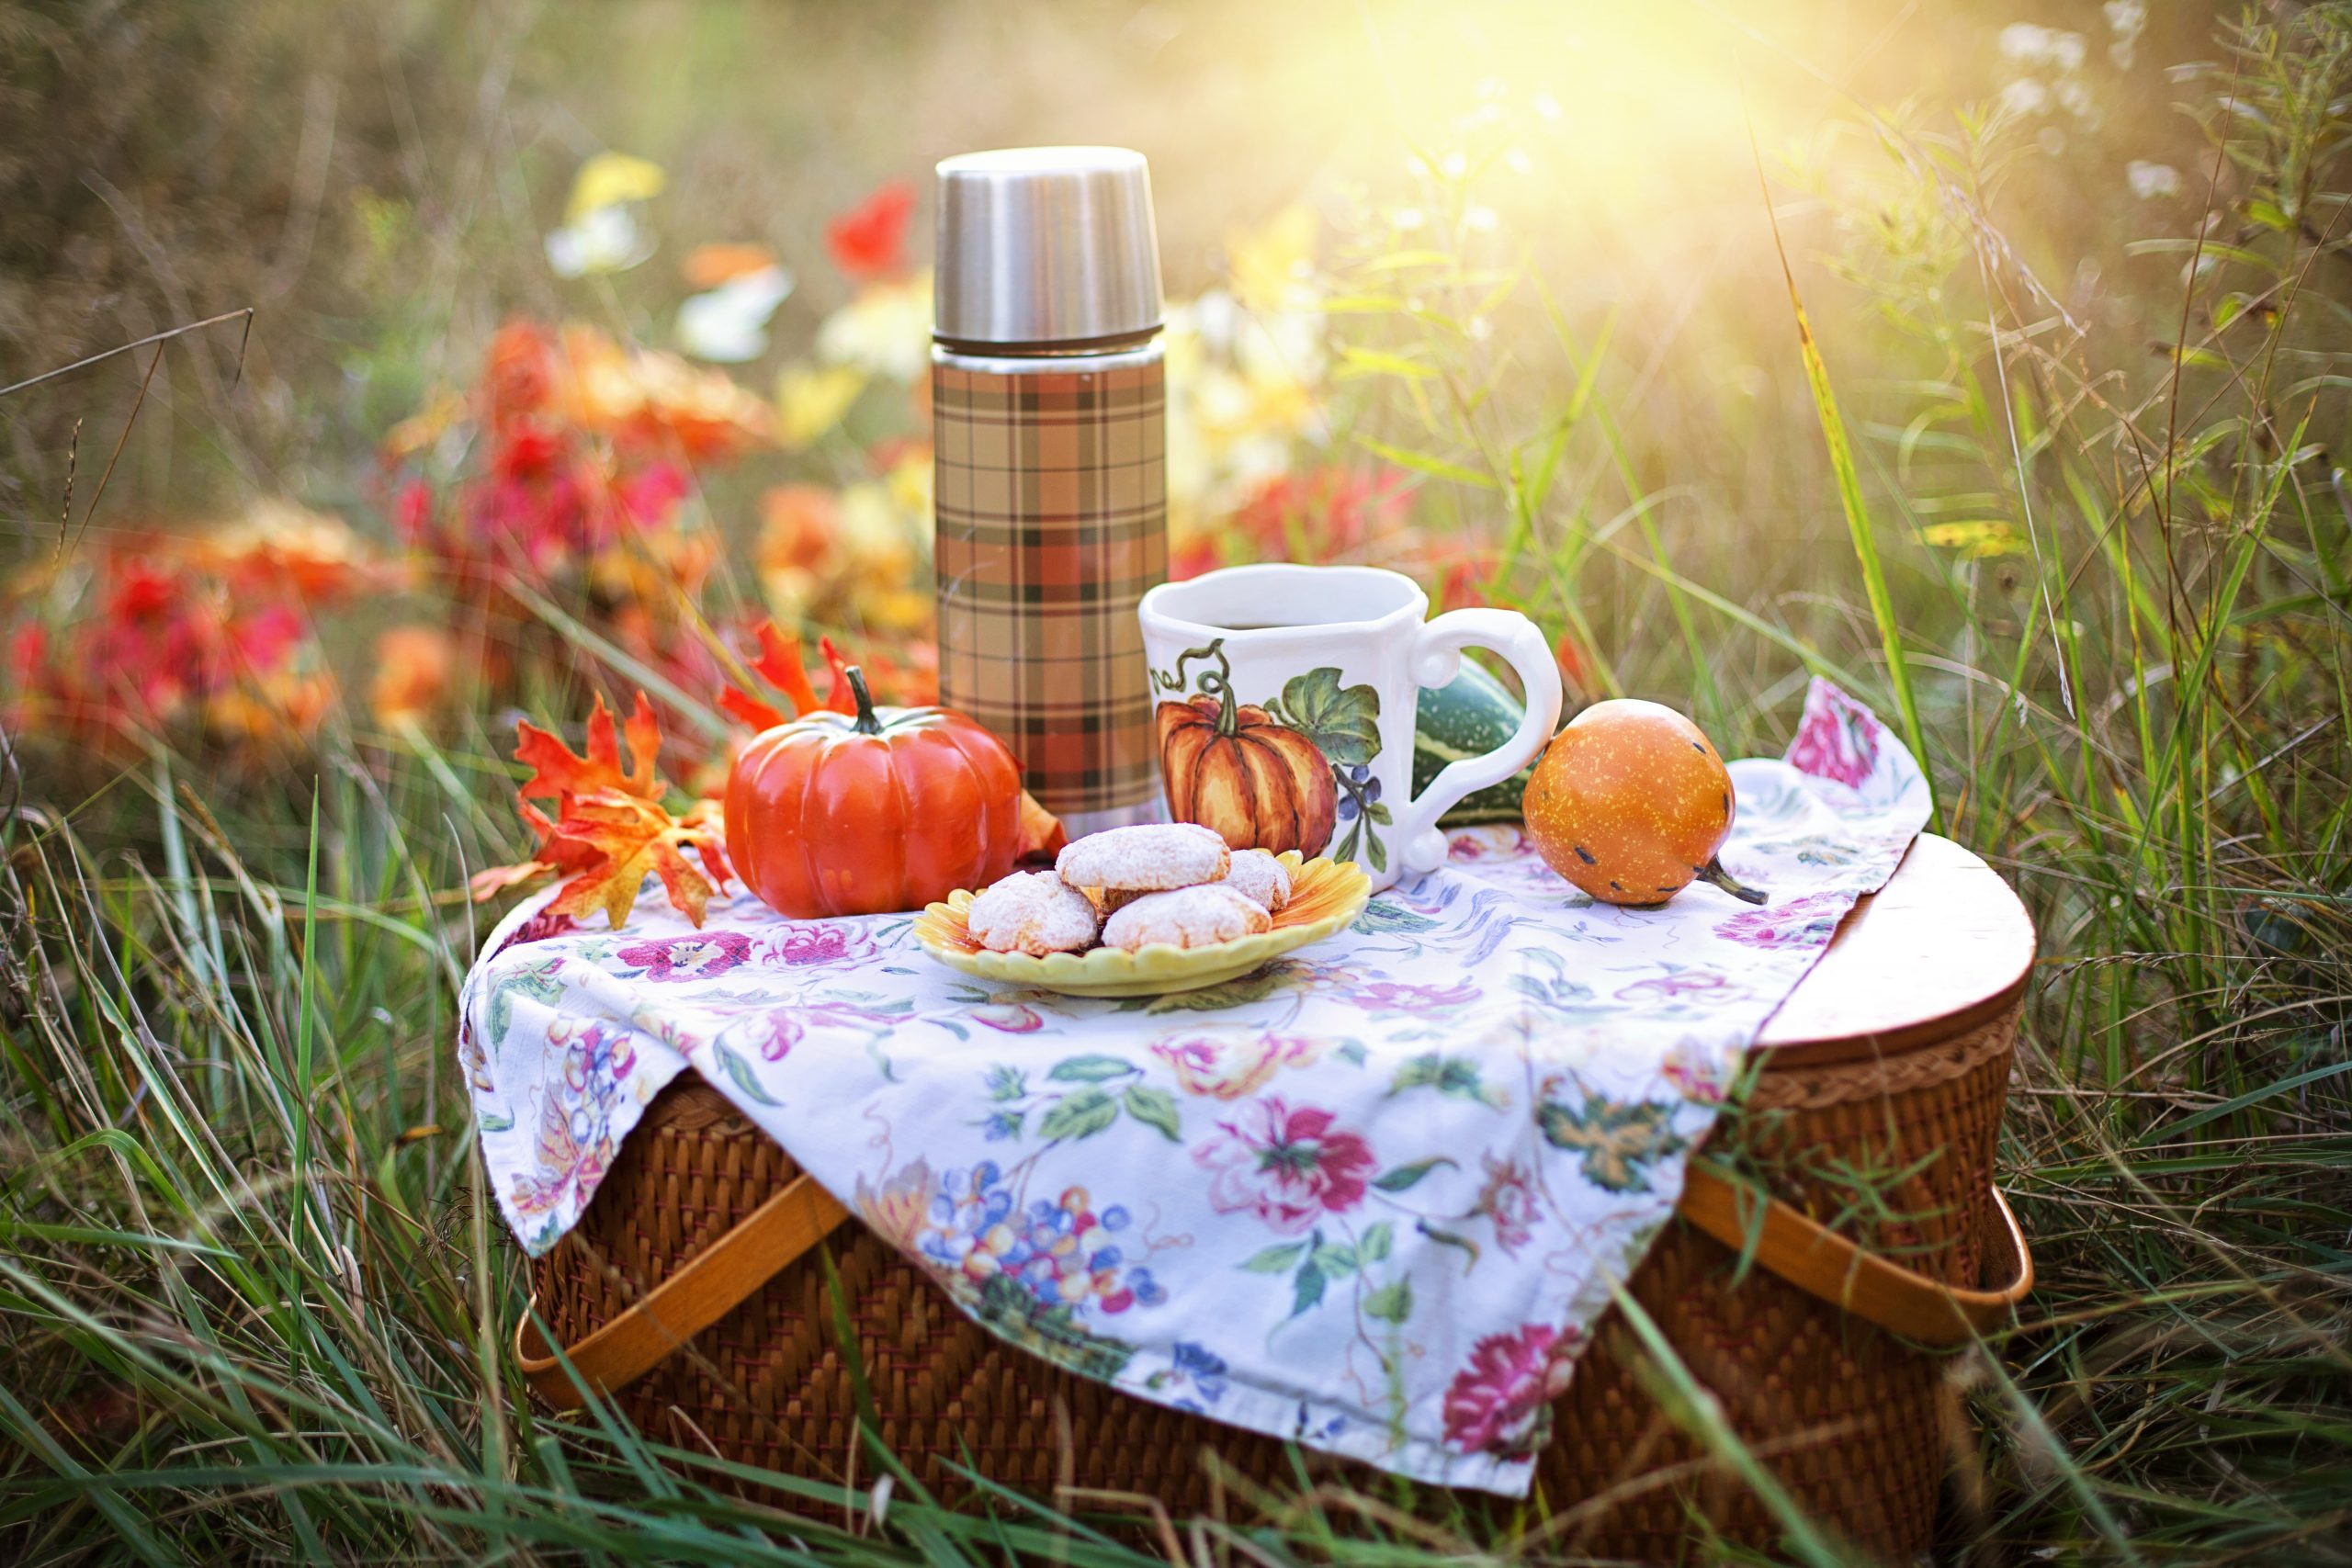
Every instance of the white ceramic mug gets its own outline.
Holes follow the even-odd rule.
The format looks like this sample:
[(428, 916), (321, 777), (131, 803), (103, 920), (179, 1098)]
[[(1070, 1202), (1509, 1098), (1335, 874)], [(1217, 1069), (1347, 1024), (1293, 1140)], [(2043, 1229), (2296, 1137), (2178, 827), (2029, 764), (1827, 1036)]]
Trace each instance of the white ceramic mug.
[[(1562, 702), (1561, 678), (1541, 631), (1522, 614), (1493, 608), (1461, 609), (1427, 621), (1428, 596), (1408, 578), (1384, 569), (1276, 564), (1230, 568), (1151, 589), (1138, 610), (1154, 701), (1154, 734), (1171, 816), (1218, 829), (1231, 845), (1357, 861), (1376, 889), (1441, 864), (1447, 852), (1438, 818), (1466, 795), (1507, 779), (1532, 760), (1555, 731)], [(1419, 690), (1449, 685), (1468, 646), (1494, 649), (1516, 670), (1527, 694), (1525, 718), (1497, 750), (1449, 763), (1418, 797), (1409, 795)]]

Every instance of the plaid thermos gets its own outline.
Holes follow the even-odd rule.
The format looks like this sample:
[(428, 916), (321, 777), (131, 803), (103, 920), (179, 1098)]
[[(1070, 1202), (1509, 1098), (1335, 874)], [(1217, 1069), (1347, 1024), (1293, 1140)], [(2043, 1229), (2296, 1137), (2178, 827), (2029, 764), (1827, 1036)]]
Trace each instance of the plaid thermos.
[(933, 394), (939, 665), (942, 701), (989, 728), (1021, 761), (1025, 786), (1075, 834), (1160, 816), (1148, 690), (1136, 610), (1142, 593), (1166, 577), (1165, 416), (1159, 266), (1146, 163), (1139, 153), (1110, 148), (1041, 148), (965, 155), (940, 163)]

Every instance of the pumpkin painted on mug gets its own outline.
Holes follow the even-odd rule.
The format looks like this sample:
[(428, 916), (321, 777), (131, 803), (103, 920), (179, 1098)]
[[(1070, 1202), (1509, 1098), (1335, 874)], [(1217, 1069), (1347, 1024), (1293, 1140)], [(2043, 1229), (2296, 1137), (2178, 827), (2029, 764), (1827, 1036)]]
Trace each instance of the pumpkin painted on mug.
[(1017, 763), (994, 735), (961, 714), (936, 707), (876, 709), (860, 669), (843, 671), (857, 701), (854, 716), (822, 709), (763, 732), (747, 746), (730, 771), (725, 803), (726, 840), (740, 874), (753, 893), (783, 915), (797, 919), (917, 910), (959, 888), (984, 887), (1008, 874), (1022, 849), (1023, 797)]
[(1199, 675), (1200, 694), (1187, 700), (1159, 702), (1155, 714), (1156, 737), (1170, 809), (1174, 818), (1216, 830), (1233, 849), (1260, 848), (1278, 854), (1294, 849), (1309, 859), (1322, 852), (1332, 836), (1338, 796), (1330, 763), (1311, 738), (1275, 721), (1261, 705), (1238, 704), (1230, 688), (1229, 667), (1212, 643), (1221, 671)]

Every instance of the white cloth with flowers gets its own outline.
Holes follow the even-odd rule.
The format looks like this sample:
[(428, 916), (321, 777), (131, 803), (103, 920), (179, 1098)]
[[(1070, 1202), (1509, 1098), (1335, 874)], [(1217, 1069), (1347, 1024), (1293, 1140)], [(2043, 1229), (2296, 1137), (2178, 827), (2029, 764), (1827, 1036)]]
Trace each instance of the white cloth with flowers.
[(1771, 901), (1755, 909), (1700, 884), (1655, 911), (1595, 906), (1548, 870), (1514, 827), (1457, 832), (1448, 865), (1377, 897), (1353, 928), (1220, 987), (1147, 1000), (1089, 999), (980, 986), (927, 958), (902, 917), (786, 921), (741, 893), (714, 901), (698, 932), (650, 889), (622, 930), (578, 928), (528, 902), (497, 930), (463, 987), (460, 1049), (495, 1196), (527, 1251), (543, 1252), (573, 1224), (654, 1093), (691, 1066), (877, 1232), (926, 1266), (967, 1313), (1023, 1348), (1133, 1394), (1425, 1480), (1521, 1495), (1586, 1335), (1668, 1215), (1745, 1049), (1815, 960), (1855, 898), (1882, 886), (1928, 816), (1928, 789), (1911, 756), (1867, 709), (1817, 681), (1786, 759), (1734, 762), (1738, 816), (1724, 863)]

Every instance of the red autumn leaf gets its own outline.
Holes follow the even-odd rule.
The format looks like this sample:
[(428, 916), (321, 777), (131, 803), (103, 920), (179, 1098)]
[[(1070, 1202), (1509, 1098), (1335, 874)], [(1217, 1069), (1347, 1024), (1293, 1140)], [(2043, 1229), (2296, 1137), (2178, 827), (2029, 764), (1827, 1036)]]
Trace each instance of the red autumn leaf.
[(762, 625), (757, 633), (761, 652), (749, 665), (793, 705), (789, 716), (759, 697), (730, 686), (722, 690), (718, 701), (724, 710), (756, 729), (764, 729), (825, 707), (846, 714), (855, 713), (854, 702), (842, 672), (845, 664), (828, 638), (820, 639), (820, 649), (835, 676), (831, 699), (820, 705), (802, 664), (796, 644), (769, 622)]
[(557, 869), (550, 863), (535, 859), (512, 864), (487, 868), (469, 878), (468, 886), (470, 897), (475, 903), (485, 902), (508, 887), (523, 885)]
[(854, 715), (857, 711), (855, 697), (846, 675), (848, 662), (831, 641), (830, 637), (820, 637), (820, 650), (832, 674), (832, 686), (824, 705), (833, 711), (846, 715)]
[(752, 667), (784, 693), (794, 705), (797, 716), (813, 712), (819, 705), (799, 657), (797, 642), (786, 638), (771, 621), (762, 626), (758, 634), (762, 655)]
[(861, 205), (833, 220), (827, 228), (828, 245), (836, 266), (848, 277), (859, 281), (893, 276), (905, 270), (904, 240), (916, 198), (913, 187), (905, 181), (892, 181), (881, 186)]
[(1042, 861), (1050, 863), (1069, 840), (1060, 819), (1044, 807), (1025, 788), (1020, 797), (1020, 838), (1017, 860), (1023, 862)]
[(576, 798), (571, 810), (558, 823), (558, 835), (597, 851), (599, 861), (567, 882), (548, 911), (578, 918), (602, 908), (615, 929), (627, 922), (647, 872), (658, 874), (673, 905), (699, 928), (714, 885), (679, 852), (688, 845), (696, 849), (707, 866), (723, 877), (724, 859), (717, 850), (717, 833), (712, 823), (673, 818), (660, 804), (616, 789), (599, 789)]
[[(515, 865), (486, 869), (470, 880), (470, 891), (477, 901), (548, 872), (571, 874), (548, 911), (575, 917), (601, 908), (616, 928), (627, 921), (647, 873), (659, 874), (672, 903), (699, 927), (710, 895), (732, 874), (723, 852), (717, 802), (698, 801), (682, 817), (672, 817), (655, 765), (662, 741), (657, 717), (641, 691), (627, 723), (617, 728), (600, 694), (590, 720), (585, 754), (573, 754), (560, 739), (525, 721), (518, 722), (515, 759), (535, 770), (518, 792), (518, 811), (540, 840), (534, 859)], [(533, 803), (533, 797), (554, 799), (557, 812), (552, 818)], [(698, 871), (680, 852), (694, 848), (704, 868)], [(627, 739), (631, 766), (621, 768), (620, 741)]]
[(661, 742), (658, 722), (646, 697), (640, 691), (626, 730), (633, 765), (625, 774), (620, 767), (616, 724), (600, 693), (589, 721), (585, 756), (575, 756), (560, 738), (524, 720), (518, 721), (515, 760), (536, 770), (518, 792), (523, 797), (555, 797), (560, 815), (573, 795), (599, 788), (623, 788), (640, 796), (657, 796), (660, 792), (654, 768)]
[(721, 689), (718, 700), (720, 709), (756, 731), (763, 731), (786, 722), (787, 716), (771, 705), (729, 684)]

